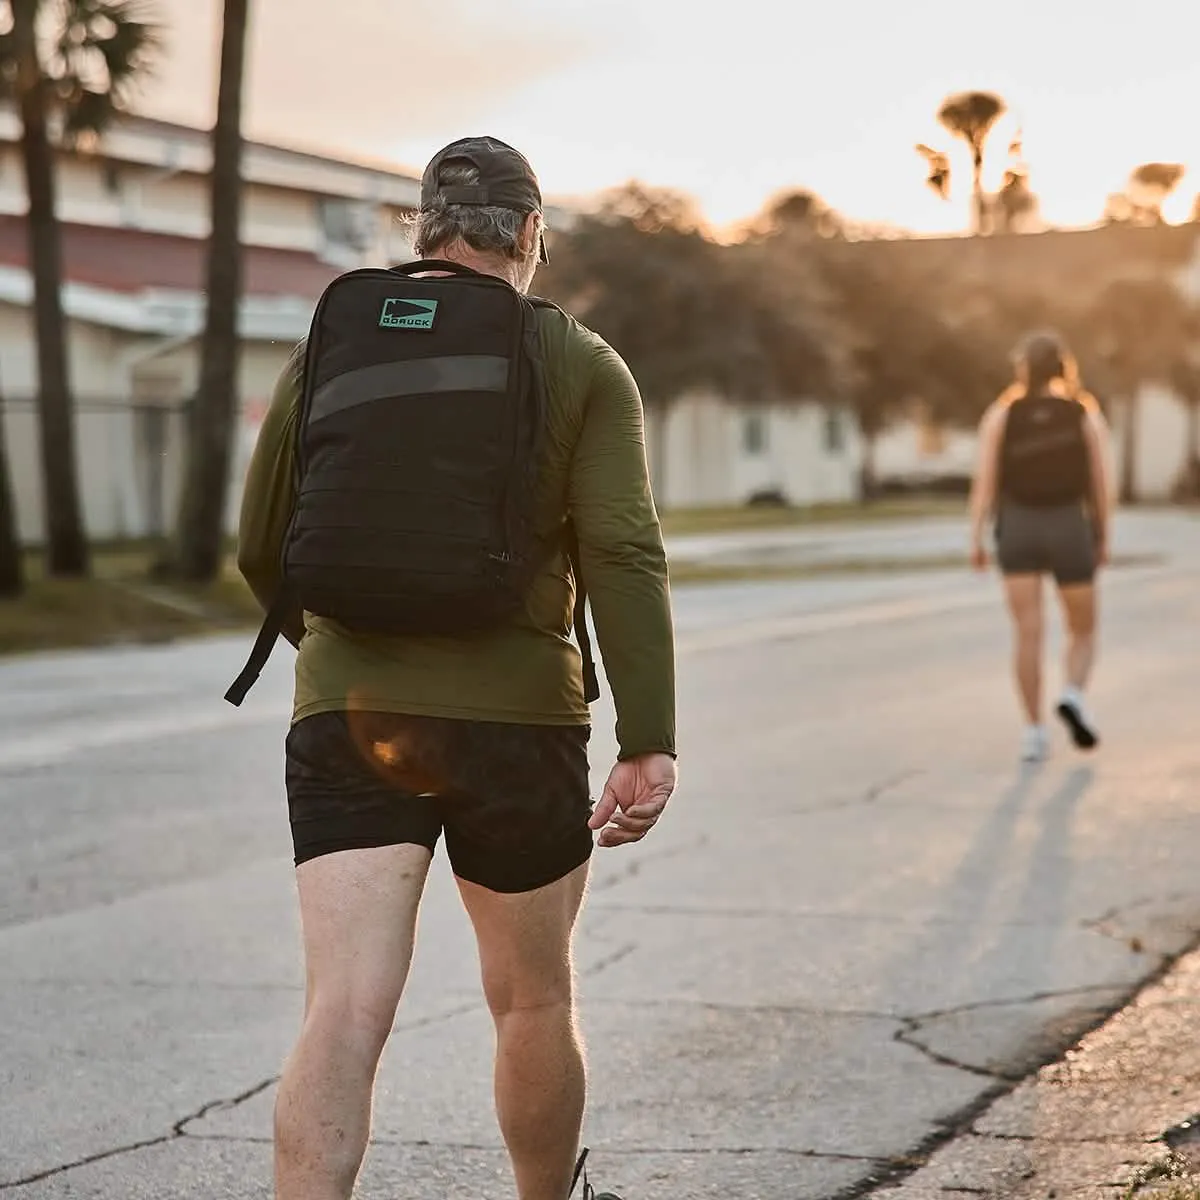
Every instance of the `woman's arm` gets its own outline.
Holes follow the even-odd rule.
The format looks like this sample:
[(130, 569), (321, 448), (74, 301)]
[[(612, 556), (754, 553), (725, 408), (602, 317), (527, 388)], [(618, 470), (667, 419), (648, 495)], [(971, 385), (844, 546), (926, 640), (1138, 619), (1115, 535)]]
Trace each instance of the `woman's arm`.
[(970, 496), (971, 548), (972, 561), (978, 567), (986, 566), (985, 534), (986, 528), (995, 510), (998, 482), (1000, 445), (1008, 409), (1007, 405), (995, 401), (988, 409), (980, 422), (976, 469)]

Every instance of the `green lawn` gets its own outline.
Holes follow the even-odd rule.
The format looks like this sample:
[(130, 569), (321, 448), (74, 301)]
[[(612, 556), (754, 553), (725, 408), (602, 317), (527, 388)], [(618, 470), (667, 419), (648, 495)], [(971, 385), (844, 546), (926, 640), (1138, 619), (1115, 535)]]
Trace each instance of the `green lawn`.
[(39, 555), (29, 556), (28, 585), (24, 594), (14, 600), (0, 600), (0, 654), (65, 647), (81, 647), (130, 641), (153, 642), (225, 629), (251, 628), (261, 615), (257, 605), (232, 567), (213, 586), (203, 587), (152, 582), (148, 574), (153, 553), (144, 547), (122, 546), (95, 550), (95, 578), (79, 581), (46, 578)]
[(828, 523), (858, 523), (942, 516), (966, 516), (966, 500), (959, 497), (915, 497), (911, 498), (889, 498), (870, 503), (825, 504), (801, 507), (775, 506), (735, 506), (712, 508), (687, 508), (663, 510), (660, 515), (665, 535), (673, 536), (798, 526)]

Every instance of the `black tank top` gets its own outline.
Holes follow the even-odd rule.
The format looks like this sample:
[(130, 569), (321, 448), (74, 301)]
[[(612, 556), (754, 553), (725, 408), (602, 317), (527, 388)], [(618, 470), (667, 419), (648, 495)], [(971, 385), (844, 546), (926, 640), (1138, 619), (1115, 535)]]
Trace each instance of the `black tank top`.
[(1020, 504), (1038, 507), (1050, 507), (1082, 502), (1089, 495), (1090, 469), (1084, 423), (1086, 411), (1079, 401), (1050, 395), (1024, 397), (1012, 403), (1007, 414), (1000, 457), (1000, 494)]

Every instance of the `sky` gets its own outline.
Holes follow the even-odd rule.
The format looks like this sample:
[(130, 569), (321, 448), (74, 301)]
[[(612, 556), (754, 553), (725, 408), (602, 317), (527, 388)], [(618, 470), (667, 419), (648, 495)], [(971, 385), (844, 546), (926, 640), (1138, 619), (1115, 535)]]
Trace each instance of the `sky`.
[[(969, 162), (954, 151), (952, 198), (943, 203), (926, 188), (918, 141), (952, 149), (934, 114), (946, 93), (969, 88), (996, 90), (1007, 99), (1012, 112), (991, 142), (999, 174), (1012, 129), (1023, 129), (1025, 154), (1047, 220), (1064, 225), (1091, 224), (1136, 164), (1152, 160), (1184, 162), (1190, 169), (1167, 216), (1182, 217), (1200, 188), (1200, 7), (1191, 0), (1145, 0), (1119, 6), (1102, 0), (1010, 0), (994, 6), (930, 0), (508, 0), (255, 0), (247, 96), (247, 134), (257, 139), (387, 161), (417, 171), (439, 146), (468, 133), (489, 133), (519, 146), (533, 162), (548, 198), (578, 199), (634, 178), (691, 193), (713, 223), (724, 225), (753, 215), (770, 195), (789, 186), (810, 188), (849, 217), (925, 232), (961, 229), (967, 224)], [(139, 103), (151, 115), (207, 126), (214, 119), (219, 0), (152, 0), (166, 25), (166, 55)]]

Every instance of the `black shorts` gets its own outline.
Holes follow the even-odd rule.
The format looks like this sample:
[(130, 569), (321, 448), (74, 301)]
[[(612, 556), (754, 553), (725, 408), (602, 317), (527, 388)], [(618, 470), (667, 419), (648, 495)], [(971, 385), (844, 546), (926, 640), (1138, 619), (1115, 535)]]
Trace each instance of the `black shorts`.
[(1080, 504), (1046, 507), (1028, 506), (1005, 500), (1000, 506), (996, 526), (996, 550), (998, 562), (1003, 574), (1051, 574), (1061, 587), (1089, 583), (1096, 573), (1096, 539), (1093, 525), (1085, 508)]
[(497, 892), (524, 893), (557, 881), (589, 859), (593, 846), (587, 750), (590, 731), (587, 726), (546, 726), (480, 722), (369, 712), (333, 712), (306, 717), (292, 726), (286, 741), (286, 783), (296, 864), (333, 852), (398, 844), (419, 844), (433, 851), (443, 830), (451, 865), (457, 876)]

